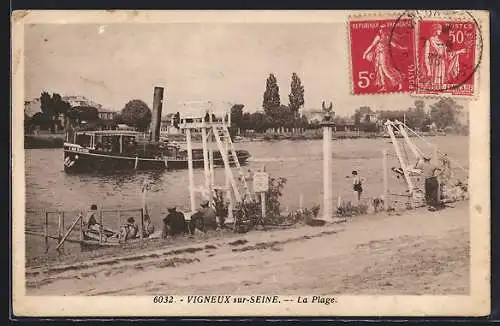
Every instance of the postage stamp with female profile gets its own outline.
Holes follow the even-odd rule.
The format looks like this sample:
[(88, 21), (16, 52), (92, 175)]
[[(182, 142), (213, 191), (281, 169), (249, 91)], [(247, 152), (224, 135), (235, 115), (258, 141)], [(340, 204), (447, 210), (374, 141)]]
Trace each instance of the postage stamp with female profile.
[(398, 92), (414, 92), (416, 84), (415, 32), (413, 20), (409, 17), (401, 18), (395, 17), (391, 19), (366, 19), (349, 21), (349, 31), (351, 58), (352, 88), (353, 94), (378, 94)]
[(416, 94), (443, 94), (470, 96), (474, 95), (475, 81), (474, 75), (476, 68), (476, 53), (477, 31), (476, 24), (472, 21), (423, 20), (417, 20), (417, 27), (418, 33), (417, 54), (418, 68)]

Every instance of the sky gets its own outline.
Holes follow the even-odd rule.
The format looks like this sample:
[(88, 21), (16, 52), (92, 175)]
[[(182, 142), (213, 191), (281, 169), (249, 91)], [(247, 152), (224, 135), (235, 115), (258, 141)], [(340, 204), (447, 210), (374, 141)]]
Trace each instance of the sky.
[[(140, 99), (152, 106), (154, 86), (165, 87), (164, 113), (177, 111), (180, 103), (188, 101), (206, 101), (245, 104), (244, 110), (251, 112), (261, 108), (267, 78), (271, 72), (277, 77), (282, 103), (287, 105), (292, 72), (297, 72), (305, 88), (305, 109), (320, 109), (322, 101), (332, 102), (337, 115), (352, 115), (357, 107), (368, 105), (375, 110), (405, 109), (413, 105), (415, 98), (405, 94), (379, 95), (351, 95), (348, 41), (346, 25), (342, 23), (280, 24), (256, 23), (222, 24), (218, 23), (190, 24), (179, 23), (161, 24), (101, 24), (39, 24), (25, 26), (25, 99), (29, 100), (40, 96), (42, 91), (64, 95), (83, 95), (111, 110), (120, 110), (130, 99)], [(425, 100), (430, 104), (437, 100)]]

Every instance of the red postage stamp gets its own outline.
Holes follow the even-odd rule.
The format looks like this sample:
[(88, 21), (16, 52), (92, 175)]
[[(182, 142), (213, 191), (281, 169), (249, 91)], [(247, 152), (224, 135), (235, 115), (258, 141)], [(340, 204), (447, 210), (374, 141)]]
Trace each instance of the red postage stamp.
[(350, 50), (351, 54), (352, 88), (353, 94), (379, 94), (397, 92), (413, 92), (416, 87), (415, 31), (413, 19), (409, 18), (403, 19), (352, 20), (349, 21)]
[(476, 64), (476, 45), (477, 37), (476, 32), (477, 30), (475, 22), (436, 20), (419, 20), (417, 23), (418, 37), (417, 52), (417, 94), (442, 94), (472, 96), (474, 93), (474, 75)]

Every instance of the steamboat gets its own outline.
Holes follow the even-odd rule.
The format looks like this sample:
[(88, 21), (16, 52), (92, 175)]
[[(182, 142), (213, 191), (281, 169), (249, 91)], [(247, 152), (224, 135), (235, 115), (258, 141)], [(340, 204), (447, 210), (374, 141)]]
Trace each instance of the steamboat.
[(203, 113), (197, 112), (192, 116), (183, 111), (183, 118), (178, 111), (176, 125), (186, 124), (195, 125), (206, 132), (211, 133), (210, 137), (215, 139), (220, 150), (187, 147), (191, 150), (191, 155), (177, 143), (160, 139), (160, 126), (163, 97), (163, 87), (155, 87), (154, 92), (151, 126), (151, 133), (146, 133), (130, 130), (113, 130), (75, 131), (67, 132), (64, 147), (64, 170), (69, 173), (76, 172), (139, 170), (188, 169), (190, 157), (194, 168), (204, 167), (204, 152), (210, 152), (214, 166), (224, 166), (224, 159), (220, 151), (222, 150), (229, 155), (224, 155), (230, 165), (245, 165), (251, 154), (245, 150), (235, 150), (232, 145), (231, 137), (227, 131), (231, 123), (230, 115), (227, 108), (218, 118), (213, 110), (205, 108)]
[[(104, 130), (102, 131), (81, 131), (75, 132), (73, 142), (64, 142), (64, 171), (70, 172), (114, 171), (125, 170), (151, 170), (174, 169), (188, 169), (188, 151), (176, 143), (166, 141), (154, 142), (144, 139), (143, 133), (135, 131)], [(192, 157), (193, 167), (198, 168), (203, 167), (203, 148), (192, 149)], [(250, 156), (249, 152), (245, 150), (235, 150), (240, 165), (244, 165)], [(223, 160), (220, 151), (213, 150), (213, 161), (215, 166), (223, 166)], [(232, 153), (229, 152), (228, 158), (231, 165), (236, 165)]]

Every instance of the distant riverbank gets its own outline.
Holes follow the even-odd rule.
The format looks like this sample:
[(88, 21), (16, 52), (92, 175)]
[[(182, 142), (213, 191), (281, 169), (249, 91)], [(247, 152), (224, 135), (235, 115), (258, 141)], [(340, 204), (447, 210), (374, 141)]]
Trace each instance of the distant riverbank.
[(24, 135), (24, 148), (27, 149), (54, 148), (63, 148), (64, 140), (64, 134), (41, 134), (37, 135)]
[[(322, 132), (316, 131), (312, 132), (307, 131), (303, 133), (256, 133), (251, 135), (241, 136), (235, 136), (232, 140), (236, 142), (259, 141), (295, 140), (309, 140), (322, 139)], [(24, 149), (30, 149), (53, 148), (63, 148), (64, 140), (64, 134), (41, 134), (35, 135), (31, 134), (24, 136)], [(352, 132), (341, 132), (334, 132), (334, 139), (370, 139), (388, 137), (382, 133)], [(184, 135), (180, 134), (168, 136), (171, 140), (180, 141), (184, 141)], [(434, 136), (438, 135), (442, 136), (445, 134), (429, 132), (423, 133), (421, 131), (420, 136)], [(193, 134), (193, 140), (197, 141), (201, 141), (201, 135)]]

